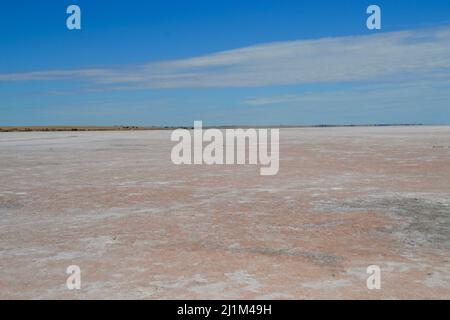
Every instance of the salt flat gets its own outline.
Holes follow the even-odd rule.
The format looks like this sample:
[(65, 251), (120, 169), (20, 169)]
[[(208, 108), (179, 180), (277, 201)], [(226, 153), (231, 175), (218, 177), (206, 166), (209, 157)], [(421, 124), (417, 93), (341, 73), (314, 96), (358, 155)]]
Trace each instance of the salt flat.
[[(280, 169), (278, 175), (263, 177), (256, 166), (174, 166), (170, 158), (171, 147), (170, 131), (0, 133), (0, 299), (97, 299), (112, 298), (163, 299), (167, 298), (238, 299), (299, 299), (324, 298), (341, 299), (450, 298), (450, 127), (357, 127), (284, 129), (280, 130)], [(82, 290), (67, 290), (65, 269), (70, 265), (81, 266)], [(381, 290), (368, 290), (366, 267), (378, 264), (381, 268)]]

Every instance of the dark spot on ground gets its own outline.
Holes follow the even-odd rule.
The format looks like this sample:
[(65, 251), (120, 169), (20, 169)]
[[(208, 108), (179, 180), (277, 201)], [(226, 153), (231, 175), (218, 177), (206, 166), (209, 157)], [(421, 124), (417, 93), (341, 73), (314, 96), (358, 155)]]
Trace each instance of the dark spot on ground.
[(7, 209), (12, 210), (19, 209), (23, 208), (23, 204), (20, 202), (14, 199), (0, 197), (0, 209)]
[(392, 197), (371, 197), (348, 200), (340, 203), (334, 202), (319, 203), (317, 209), (321, 211), (328, 210), (336, 212), (357, 211), (373, 212), (385, 214), (394, 220), (398, 221), (399, 227), (395, 229), (385, 228), (380, 231), (384, 232), (388, 232), (392, 234), (403, 243), (411, 247), (428, 246), (438, 249), (450, 249), (450, 205), (448, 202), (426, 198), (398, 196)]

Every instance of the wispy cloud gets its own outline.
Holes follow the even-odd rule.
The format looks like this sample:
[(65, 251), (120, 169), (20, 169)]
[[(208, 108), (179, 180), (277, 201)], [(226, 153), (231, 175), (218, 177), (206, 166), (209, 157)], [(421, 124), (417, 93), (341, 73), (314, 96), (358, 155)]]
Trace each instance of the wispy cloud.
[[(446, 27), (385, 33), (373, 35), (329, 38), (314, 40), (289, 41), (263, 44), (196, 57), (185, 59), (149, 63), (135, 66), (71, 70), (60, 70), (18, 73), (0, 74), (0, 81), (21, 81), (82, 80), (100, 87), (117, 88), (121, 90), (135, 88), (196, 88), (219, 87), (260, 87), (265, 86), (336, 82), (371, 81), (413, 79), (448, 79), (450, 74), (450, 27)], [(263, 100), (255, 103), (264, 104)]]
[(435, 81), (431, 80), (421, 81), (413, 81), (406, 83), (382, 83), (375, 85), (366, 85), (348, 86), (326, 91), (306, 92), (299, 94), (282, 95), (255, 97), (244, 99), (241, 104), (253, 106), (277, 106), (289, 108), (302, 109), (302, 108), (323, 110), (324, 107), (333, 107), (341, 110), (349, 107), (363, 109), (372, 108), (378, 110), (385, 108), (390, 108), (390, 110), (404, 110), (413, 107), (419, 107), (423, 109), (445, 106), (450, 99), (450, 79), (443, 81)]
[(268, 105), (284, 103), (289, 103), (297, 101), (301, 98), (301, 96), (295, 95), (282, 95), (280, 96), (267, 96), (263, 97), (249, 98), (243, 101), (243, 104), (254, 106), (264, 105)]

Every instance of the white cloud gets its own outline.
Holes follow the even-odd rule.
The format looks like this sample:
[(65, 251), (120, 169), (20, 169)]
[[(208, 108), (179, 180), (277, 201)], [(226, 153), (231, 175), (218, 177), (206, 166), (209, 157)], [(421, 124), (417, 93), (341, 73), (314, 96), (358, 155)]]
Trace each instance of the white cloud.
[(424, 109), (436, 106), (445, 106), (450, 99), (450, 80), (444, 81), (433, 81), (429, 80), (404, 83), (387, 83), (372, 85), (360, 85), (324, 91), (308, 92), (297, 94), (274, 96), (253, 97), (242, 101), (243, 105), (258, 106), (274, 105), (278, 106), (298, 109), (307, 108), (309, 109), (314, 108), (320, 109), (332, 106), (339, 109), (351, 107), (368, 107), (380, 110), (380, 108), (409, 108), (413, 106)]
[(282, 95), (280, 96), (270, 96), (251, 98), (247, 99), (242, 103), (245, 104), (253, 106), (266, 105), (268, 105), (285, 103), (289, 103), (297, 101), (301, 98), (301, 96), (295, 95)]
[(257, 87), (266, 86), (334, 82), (411, 80), (411, 79), (448, 79), (450, 74), (450, 27), (383, 33), (371, 35), (329, 38), (271, 43), (263, 44), (186, 59), (148, 63), (139, 66), (115, 68), (46, 71), (21, 73), (0, 74), (0, 81), (12, 81), (63, 80), (80, 79), (92, 83), (125, 89), (130, 88), (194, 88), (217, 87)]

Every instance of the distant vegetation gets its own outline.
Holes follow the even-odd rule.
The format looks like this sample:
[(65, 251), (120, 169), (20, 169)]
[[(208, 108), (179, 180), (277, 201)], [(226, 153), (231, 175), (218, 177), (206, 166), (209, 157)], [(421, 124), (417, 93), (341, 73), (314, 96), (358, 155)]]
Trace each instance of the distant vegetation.
[[(122, 131), (145, 130), (171, 130), (179, 128), (186, 129), (193, 129), (193, 127), (185, 126), (146, 126), (148, 127), (140, 126), (125, 126), (122, 125), (118, 126), (6, 126), (0, 127), (0, 132), (37, 132), (35, 131), (45, 132), (80, 131)], [(203, 128), (216, 128), (220, 129), (235, 128), (315, 128), (338, 127), (361, 127), (390, 126), (419, 126), (423, 124), (378, 124), (356, 125), (327, 125), (281, 125), (251, 126), (247, 125), (237, 126), (228, 125), (218, 126), (206, 126)]]
[(67, 131), (119, 131), (142, 130), (149, 130), (160, 129), (156, 127), (150, 127), (128, 126), (6, 126), (4, 127), (0, 127), (0, 132), (31, 132), (40, 131), (44, 132)]

